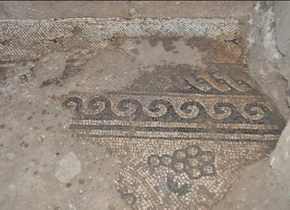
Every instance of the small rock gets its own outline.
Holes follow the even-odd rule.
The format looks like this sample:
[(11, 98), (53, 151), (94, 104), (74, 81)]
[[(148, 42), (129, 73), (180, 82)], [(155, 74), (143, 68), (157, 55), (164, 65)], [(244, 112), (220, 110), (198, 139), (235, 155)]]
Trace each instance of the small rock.
[(12, 185), (14, 184), (10, 185), (9, 186), (9, 190), (15, 190), (17, 188), (16, 185)]
[(105, 155), (106, 158), (110, 158), (110, 154), (107, 152)]
[(69, 209), (76, 210), (77, 210), (77, 209), (73, 203), (72, 204), (71, 200), (69, 200)]
[(85, 183), (85, 179), (79, 179), (79, 184), (81, 184), (81, 185)]
[(36, 77), (40, 82), (55, 78), (56, 77), (60, 77), (65, 69), (66, 59), (67, 61), (66, 56), (64, 53), (60, 52), (53, 52), (48, 54), (44, 57), (39, 59), (41, 60), (37, 62), (35, 68), (34, 66), (34, 71), (33, 71)]
[(60, 182), (63, 183), (67, 183), (71, 180), (77, 175), (81, 173), (81, 163), (74, 152), (70, 152), (62, 159), (57, 162), (57, 165), (58, 167), (55, 175)]
[(39, 142), (43, 142), (45, 135), (42, 135), (37, 138), (37, 139)]
[(29, 144), (23, 141), (20, 143), (20, 145), (22, 148), (26, 148), (30, 145)]
[(129, 12), (132, 17), (137, 17), (138, 15), (138, 13), (136, 9), (134, 8), (130, 8), (130, 11)]
[(7, 156), (8, 159), (12, 161), (13, 160), (16, 158), (16, 154), (14, 153), (8, 153)]

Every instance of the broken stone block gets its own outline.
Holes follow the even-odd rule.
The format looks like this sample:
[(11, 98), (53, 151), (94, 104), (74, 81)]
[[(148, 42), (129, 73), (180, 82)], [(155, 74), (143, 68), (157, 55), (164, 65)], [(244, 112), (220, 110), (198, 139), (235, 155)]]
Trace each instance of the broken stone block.
[(81, 163), (74, 152), (70, 152), (60, 160), (57, 163), (57, 169), (55, 175), (58, 180), (62, 183), (67, 183), (71, 180), (76, 176), (81, 173)]

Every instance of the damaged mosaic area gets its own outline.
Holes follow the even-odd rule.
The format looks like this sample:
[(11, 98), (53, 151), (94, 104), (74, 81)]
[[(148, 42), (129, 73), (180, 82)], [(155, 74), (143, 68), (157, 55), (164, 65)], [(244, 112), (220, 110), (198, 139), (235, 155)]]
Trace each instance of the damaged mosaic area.
[(191, 77), (184, 78), (184, 84), (172, 82), (172, 87), (167, 93), (159, 94), (140, 92), (119, 93), (113, 92), (100, 95), (93, 95), (81, 93), (71, 93), (61, 97), (63, 107), (75, 112), (75, 116), (71, 123), (71, 129), (78, 137), (84, 141), (96, 143), (107, 147), (121, 155), (121, 167), (118, 179), (118, 188), (122, 197), (136, 209), (190, 209), (194, 207), (202, 209), (209, 209), (224, 197), (232, 184), (238, 177), (242, 167), (257, 161), (262, 158), (273, 149), (281, 131), (277, 117), (273, 114), (274, 109), (257, 90), (254, 82), (250, 80), (245, 73), (221, 72), (202, 72), (191, 70)]
[[(68, 58), (63, 75), (53, 81), (45, 81), (43, 85), (56, 84), (72, 74), (79, 72), (90, 55), (111, 45), (120, 45), (124, 39), (131, 38), (151, 39), (151, 43), (165, 38), (183, 38), (189, 46), (198, 48), (202, 53), (203, 68), (180, 64), (156, 65), (155, 70), (143, 75), (132, 84), (120, 91), (96, 93), (70, 92), (55, 98), (63, 108), (71, 111), (74, 115), (69, 128), (81, 141), (101, 145), (118, 154), (120, 158), (120, 170), (116, 181), (121, 197), (135, 209), (210, 209), (224, 197), (244, 167), (264, 158), (275, 147), (283, 126), (275, 108), (266, 96), (262, 94), (256, 83), (247, 74), (247, 69), (243, 59), (244, 55), (243, 44), (237, 20), (228, 19), (135, 19), (131, 20), (115, 19), (102, 20), (86, 18), (88, 19), (75, 19), (40, 21), (2, 21), (0, 25), (0, 52), (1, 56), (0, 69), (0, 78), (5, 79), (10, 69), (18, 65), (25, 59), (34, 62), (43, 54), (52, 51), (65, 52)], [(33, 66), (31, 71), (20, 78), (23, 83), (33, 77)], [(161, 90), (158, 84), (164, 77), (167, 82), (166, 88)], [(23, 37), (23, 30), (28, 30), (27, 34)]]
[[(27, 75), (23, 75), (25, 81), (33, 74), (34, 63), (43, 55), (52, 52), (62, 52), (66, 54), (67, 59), (65, 70), (61, 76), (48, 81), (44, 81), (44, 86), (52, 83), (57, 84), (71, 75), (76, 75), (87, 61), (99, 51), (113, 45), (118, 46), (122, 44), (128, 38), (133, 38), (151, 39), (152, 45), (156, 44), (158, 40), (180, 38), (187, 40), (188, 45), (194, 47), (198, 47), (201, 51), (205, 51), (203, 61), (206, 63), (242, 63), (243, 55), (242, 41), (237, 20), (231, 19), (210, 19), (198, 18), (194, 19), (182, 18), (165, 18), (161, 19), (143, 18), (139, 18), (128, 20), (118, 18), (106, 19), (84, 18), (73, 18), (69, 19), (43, 20), (6, 20), (0, 21), (0, 81), (8, 78), (9, 72), (18, 67), (24, 65), (31, 66), (31, 72), (27, 72)], [(212, 45), (208, 49), (206, 45)]]

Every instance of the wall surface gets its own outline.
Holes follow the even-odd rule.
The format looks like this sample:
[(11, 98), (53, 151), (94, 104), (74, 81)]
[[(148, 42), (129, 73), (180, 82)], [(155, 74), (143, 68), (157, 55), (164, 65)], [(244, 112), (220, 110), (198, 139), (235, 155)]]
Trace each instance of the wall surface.
[(289, 105), (289, 91), (290, 69), (290, 29), (289, 25), (290, 19), (290, 2), (275, 2), (274, 12), (274, 16), (275, 20), (276, 30), (277, 48), (280, 53), (282, 56), (282, 58), (278, 64), (281, 72), (284, 77), (288, 82), (287, 95), (287, 100)]
[(98, 18), (119, 17), (127, 18), (138, 17), (233, 17), (237, 18), (247, 16), (248, 12), (253, 6), (255, 2), (241, 2), (237, 1), (229, 2), (221, 2), (217, 1), (207, 2), (176, 2), (172, 1), (168, 2), (133, 1), (107, 2), (95, 2), (97, 1), (87, 2), (78, 1), (70, 2), (66, 1), (62, 2), (56, 1), (40, 1), (42, 2), (31, 1), (27, 2), (23, 1), (4, 1), (0, 3), (0, 19), (48, 19), (59, 18), (82, 17), (94, 17)]
[[(269, 94), (276, 103), (280, 103), (279, 110), (287, 120), (289, 116), (289, 108), (285, 100), (289, 105), (290, 57), (290, 30), (289, 26), (290, 18), (290, 2), (258, 2), (251, 13), (247, 37), (248, 51), (248, 62), (252, 75), (257, 78), (265, 91)], [(290, 167), (289, 163), (290, 159), (290, 126), (289, 121), (281, 136), (275, 149), (268, 158), (251, 166), (245, 170), (240, 179), (233, 185), (232, 190), (226, 197), (216, 208), (216, 210), (232, 209), (243, 210), (253, 209), (258, 210), (274, 210), (272, 209), (286, 210), (290, 209), (289, 197), (290, 189)]]

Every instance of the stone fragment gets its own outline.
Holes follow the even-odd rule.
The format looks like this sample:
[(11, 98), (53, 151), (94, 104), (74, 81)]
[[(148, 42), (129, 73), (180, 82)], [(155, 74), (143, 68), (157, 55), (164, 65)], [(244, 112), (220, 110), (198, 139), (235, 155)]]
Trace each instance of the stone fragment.
[(58, 180), (62, 183), (67, 183), (71, 180), (76, 176), (81, 173), (81, 163), (74, 152), (70, 152), (62, 159), (57, 162), (57, 169), (55, 175)]
[(10, 153), (10, 152), (7, 154), (7, 158), (12, 161), (13, 160), (16, 158), (16, 154), (14, 153)]

